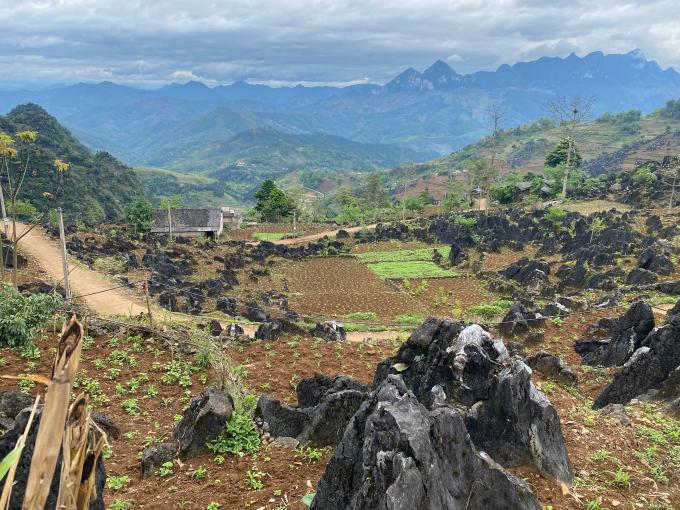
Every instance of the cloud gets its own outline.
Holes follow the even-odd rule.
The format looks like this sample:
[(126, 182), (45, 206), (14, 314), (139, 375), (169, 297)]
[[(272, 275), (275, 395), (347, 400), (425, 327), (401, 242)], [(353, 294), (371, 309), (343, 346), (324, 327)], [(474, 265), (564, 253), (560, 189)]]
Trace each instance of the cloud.
[(577, 0), (568, 3), (555, 0), (303, 0), (206, 0), (198, 3), (181, 0), (37, 0), (10, 3), (1, 0), (0, 19), (0, 64), (3, 70), (0, 85), (41, 84), (106, 80), (148, 86), (196, 78), (209, 84), (226, 83), (241, 79), (277, 84), (383, 82), (410, 65), (422, 69), (440, 57), (446, 59), (459, 72), (470, 72), (545, 55), (585, 54), (591, 51), (625, 52), (638, 48), (664, 66), (680, 66), (680, 3), (675, 0)]

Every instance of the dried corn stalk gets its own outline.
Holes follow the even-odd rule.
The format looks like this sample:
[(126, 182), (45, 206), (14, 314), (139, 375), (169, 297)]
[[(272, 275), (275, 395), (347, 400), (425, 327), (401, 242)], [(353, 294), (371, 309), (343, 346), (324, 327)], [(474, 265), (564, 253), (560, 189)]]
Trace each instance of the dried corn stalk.
[[(74, 315), (62, 332), (50, 382), (47, 387), (44, 406), (37, 435), (27, 483), (23, 505), (23, 510), (31, 510), (44, 508), (50, 488), (65, 432), (66, 419), (69, 412), (69, 404), (73, 381), (78, 369), (82, 346), (83, 328)], [(70, 445), (64, 451), (69, 451), (70, 456), (72, 451)], [(71, 469), (70, 462), (66, 464), (66, 469)], [(72, 438), (74, 432), (68, 432)]]

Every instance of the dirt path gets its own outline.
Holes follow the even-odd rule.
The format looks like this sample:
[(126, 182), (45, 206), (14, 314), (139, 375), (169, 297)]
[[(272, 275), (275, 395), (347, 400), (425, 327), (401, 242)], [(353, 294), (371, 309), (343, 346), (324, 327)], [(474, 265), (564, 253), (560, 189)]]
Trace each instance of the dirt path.
[(273, 244), (288, 245), (300, 244), (320, 239), (326, 236), (332, 237), (336, 235), (339, 230), (343, 230), (349, 233), (355, 233), (365, 229), (375, 229), (378, 224), (372, 224), (370, 225), (331, 230), (294, 238), (277, 240), (278, 241), (272, 241)]
[[(146, 307), (123, 288), (101, 292), (116, 287), (116, 283), (109, 280), (99, 273), (90, 269), (75, 261), (70, 261), (70, 281), (72, 297), (85, 296), (81, 299), (93, 310), (97, 313), (105, 315), (117, 315), (132, 316), (147, 312)], [(58, 244), (47, 237), (37, 226), (27, 234), (19, 243), (19, 251), (25, 253), (35, 260), (48, 274), (53, 281), (60, 282), (63, 278), (63, 270), (61, 254)], [(29, 227), (25, 224), (17, 223), (17, 231), (20, 236)]]

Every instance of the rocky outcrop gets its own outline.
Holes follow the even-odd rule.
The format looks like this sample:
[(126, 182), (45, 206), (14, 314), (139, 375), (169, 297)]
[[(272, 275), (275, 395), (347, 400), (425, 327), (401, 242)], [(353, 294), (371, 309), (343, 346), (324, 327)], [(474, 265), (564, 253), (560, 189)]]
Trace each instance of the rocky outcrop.
[(655, 323), (654, 317), (651, 307), (643, 301), (638, 301), (632, 305), (626, 313), (615, 323), (613, 336), (609, 342), (577, 341), (575, 349), (583, 357), (581, 362), (585, 365), (609, 367), (623, 365), (641, 345), (648, 333), (653, 330)]
[(437, 406), (430, 411), (409, 391), (400, 376), (390, 375), (375, 391), (354, 416), (346, 430), (318, 485), (316, 495), (311, 505), (311, 510), (363, 510), (374, 509), (445, 510), (540, 510), (541, 506), (526, 484), (508, 473), (485, 454), (477, 451), (467, 433), (463, 417), (457, 409), (447, 406)]
[[(9, 504), (9, 508), (14, 509), (22, 508), (22, 502), (24, 498), (30, 468), (31, 460), (33, 455), (42, 412), (42, 408), (38, 408), (32, 424), (16, 470), (15, 479)], [(6, 455), (15, 448), (18, 438), (24, 433), (30, 414), (30, 409), (25, 409), (15, 417), (14, 426), (0, 437), (0, 459), (4, 459)], [(96, 498), (89, 505), (89, 510), (105, 510), (103, 496), (106, 474), (103, 459), (99, 457), (95, 466), (95, 476)], [(61, 451), (54, 472), (49, 494), (44, 509), (49, 510), (55, 510), (58, 494), (62, 460)], [(91, 459), (89, 465), (84, 467), (84, 474), (89, 475), (92, 465)]]
[(348, 423), (368, 395), (368, 387), (341, 374), (332, 380), (322, 374), (311, 378), (301, 380), (296, 387), (299, 405), (298, 407), (283, 405), (277, 400), (266, 394), (261, 396), (256, 407), (255, 418), (261, 421), (265, 430), (274, 438), (287, 437), (295, 438), (300, 444), (312, 444), (318, 446), (337, 445)]
[(165, 442), (167, 443), (153, 444), (144, 449), (141, 456), (140, 463), (140, 467), (141, 477), (144, 478), (152, 475), (165, 463), (173, 460), (177, 453), (177, 448), (176, 443)]
[(611, 383), (605, 386), (594, 402), (593, 407), (597, 409), (612, 403), (618, 403), (625, 404), (634, 398), (651, 390), (660, 388), (667, 380), (680, 366), (680, 315), (675, 315), (670, 317), (665, 325), (649, 333), (641, 342), (640, 346), (627, 361), (620, 372), (615, 375)]
[(475, 445), (489, 454), (495, 460), (507, 466), (532, 463), (546, 476), (568, 483), (572, 480), (571, 469), (562, 435), (559, 416), (547, 398), (535, 388), (530, 379), (531, 370), (519, 357), (511, 355), (502, 341), (494, 338), (477, 324), (466, 327), (463, 323), (434, 318), (430, 318), (415, 331), (399, 350), (396, 356), (381, 363), (376, 372), (373, 388), (377, 388), (392, 374), (399, 374), (408, 389), (429, 409), (441, 402), (449, 402), (466, 411), (466, 425)]
[(172, 436), (177, 446), (177, 451), (182, 459), (192, 458), (208, 451), (206, 444), (215, 439), (224, 431), (231, 417), (234, 405), (232, 397), (227, 393), (214, 388), (209, 388), (193, 399), (183, 416), (173, 430)]
[(638, 268), (645, 269), (661, 275), (667, 275), (673, 272), (674, 269), (674, 265), (670, 257), (669, 250), (660, 244), (658, 243), (643, 250), (638, 259)]
[(635, 268), (630, 271), (626, 277), (626, 284), (636, 286), (651, 284), (656, 283), (658, 279), (657, 274), (651, 271), (645, 269), (639, 268)]
[(550, 266), (547, 262), (540, 260), (531, 260), (526, 257), (524, 257), (501, 272), (506, 279), (514, 280), (530, 293), (537, 293), (550, 286), (550, 282), (548, 276), (550, 273)]
[(24, 409), (33, 405), (34, 401), (32, 397), (20, 391), (12, 390), (0, 392), (0, 428), (6, 430), (12, 429), (14, 425), (14, 421), (17, 415)]

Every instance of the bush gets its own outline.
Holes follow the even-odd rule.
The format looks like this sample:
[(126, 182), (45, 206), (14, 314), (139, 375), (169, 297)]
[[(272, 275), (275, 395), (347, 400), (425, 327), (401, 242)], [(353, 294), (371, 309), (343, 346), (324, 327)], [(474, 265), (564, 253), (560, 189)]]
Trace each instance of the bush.
[(467, 309), (471, 314), (482, 317), (488, 319), (498, 316), (502, 315), (505, 311), (503, 306), (500, 306), (496, 304), (483, 304), (479, 305), (471, 306)]
[(10, 285), (5, 283), (0, 285), (0, 346), (24, 347), (32, 343), (36, 329), (42, 325), (54, 314), (61, 302), (61, 298), (56, 294), (37, 294), (25, 296), (21, 294)]

